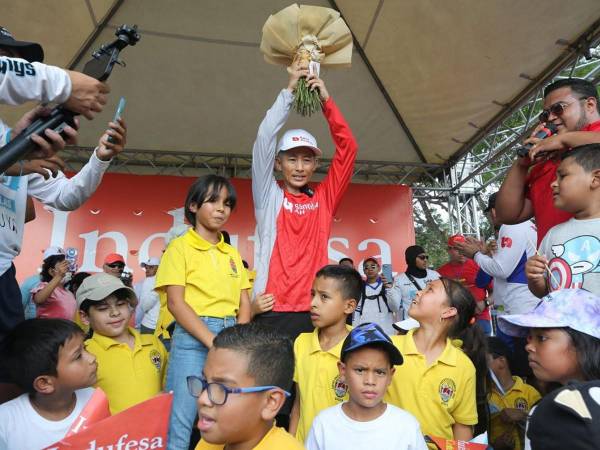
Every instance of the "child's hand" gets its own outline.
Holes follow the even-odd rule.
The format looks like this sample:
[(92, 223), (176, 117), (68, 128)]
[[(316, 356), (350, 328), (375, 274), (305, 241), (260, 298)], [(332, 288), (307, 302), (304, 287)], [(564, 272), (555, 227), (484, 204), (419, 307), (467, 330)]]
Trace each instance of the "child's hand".
[(58, 278), (62, 279), (69, 270), (69, 261), (65, 260), (63, 260), (55, 265), (54, 270), (55, 268), (55, 277)]
[[(104, 161), (108, 161), (123, 151), (126, 144), (127, 128), (125, 121), (120, 117), (115, 124), (115, 122), (109, 122), (109, 128), (99, 140), (99, 145), (96, 151), (96, 154), (99, 159)], [(108, 137), (111, 137), (113, 142), (109, 142)]]
[(273, 294), (265, 293), (257, 295), (255, 299), (252, 303), (252, 316), (270, 311), (273, 309), (275, 302), (275, 298)]
[(309, 70), (306, 68), (301, 68), (298, 61), (294, 61), (287, 69), (289, 76), (288, 84), (287, 89), (292, 92), (296, 89), (299, 78), (306, 77), (309, 75)]
[(330, 96), (326, 88), (323, 80), (319, 78), (315, 75), (309, 75), (307, 83), (311, 91), (318, 89), (322, 103), (326, 102)]
[(530, 258), (527, 261), (525, 269), (526, 276), (528, 280), (537, 281), (544, 279), (544, 277), (547, 265), (547, 259), (543, 256), (535, 255)]

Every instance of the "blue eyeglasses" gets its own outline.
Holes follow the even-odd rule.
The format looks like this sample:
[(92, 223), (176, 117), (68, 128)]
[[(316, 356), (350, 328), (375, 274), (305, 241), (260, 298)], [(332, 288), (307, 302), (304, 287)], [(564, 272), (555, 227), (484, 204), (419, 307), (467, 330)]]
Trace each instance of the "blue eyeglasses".
[(187, 383), (189, 392), (193, 397), (198, 398), (204, 390), (207, 390), (208, 397), (212, 404), (219, 406), (225, 404), (229, 394), (239, 394), (261, 392), (267, 391), (273, 389), (277, 389), (282, 391), (286, 397), (290, 397), (290, 393), (276, 386), (261, 386), (241, 388), (232, 388), (228, 387), (223, 384), (215, 382), (210, 383), (206, 380), (196, 376), (187, 376)]

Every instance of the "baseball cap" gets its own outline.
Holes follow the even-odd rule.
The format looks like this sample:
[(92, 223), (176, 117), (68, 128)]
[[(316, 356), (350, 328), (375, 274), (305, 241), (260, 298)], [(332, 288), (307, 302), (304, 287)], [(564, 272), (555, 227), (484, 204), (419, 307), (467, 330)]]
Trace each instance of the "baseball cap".
[(379, 344), (386, 350), (389, 355), (390, 361), (392, 365), (401, 365), (403, 362), (403, 358), (400, 352), (395, 346), (389, 337), (380, 326), (374, 323), (363, 323), (353, 329), (344, 340), (341, 351), (341, 360), (344, 360), (347, 354), (364, 346), (375, 344)]
[(395, 329), (399, 331), (409, 331), (412, 329), (419, 328), (420, 326), (419, 322), (413, 318), (411, 317), (407, 317), (409, 318), (397, 322), (392, 325), (394, 329)]
[(40, 44), (26, 41), (17, 41), (6, 28), (0, 26), (0, 46), (14, 48), (19, 54), (23, 58), (30, 62), (42, 62), (44, 58), (44, 53)]
[(137, 303), (137, 298), (134, 290), (124, 285), (120, 279), (112, 275), (104, 273), (96, 273), (84, 279), (76, 292), (76, 297), (78, 308), (85, 300), (96, 301), (101, 301), (115, 292), (119, 290), (123, 290), (126, 292), (131, 304), (135, 306)]
[(313, 135), (302, 129), (293, 129), (285, 132), (279, 141), (277, 149), (280, 153), (298, 147), (307, 147), (311, 149), (316, 156), (322, 156), (322, 151), (318, 148), (316, 140)]
[(44, 252), (43, 257), (44, 260), (52, 256), (63, 255), (65, 255), (65, 251), (60, 247), (56, 246), (51, 246), (47, 248), (46, 248)]
[(118, 262), (125, 264), (125, 262), (123, 256), (117, 253), (111, 253), (106, 256), (104, 260), (104, 264), (112, 264)]
[(140, 265), (142, 268), (148, 266), (158, 266), (160, 263), (160, 258), (156, 257), (150, 257), (145, 261), (140, 264)]
[(497, 193), (492, 193), (488, 199), (488, 204), (484, 212), (488, 212), (493, 208), (495, 208), (495, 204), (497, 195)]
[(560, 449), (579, 450), (598, 448), (600, 444), (600, 380), (572, 383), (560, 388), (545, 396), (534, 409), (529, 420), (527, 436), (530, 440), (532, 450), (556, 450)]
[(505, 333), (512, 336), (523, 337), (527, 335), (529, 328), (560, 328), (567, 327), (600, 339), (600, 298), (588, 291), (581, 289), (564, 289), (555, 291), (544, 297), (532, 311), (526, 314), (504, 315), (498, 317), (498, 326)]
[(462, 243), (466, 242), (466, 241), (465, 237), (461, 234), (457, 234), (450, 236), (450, 238), (448, 240), (448, 246), (451, 247), (457, 246), (456, 245), (456, 243)]

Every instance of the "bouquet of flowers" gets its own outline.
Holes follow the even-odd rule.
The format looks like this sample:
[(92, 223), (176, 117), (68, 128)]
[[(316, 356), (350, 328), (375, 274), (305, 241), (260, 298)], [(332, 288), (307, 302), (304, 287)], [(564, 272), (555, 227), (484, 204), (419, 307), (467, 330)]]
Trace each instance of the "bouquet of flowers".
[[(352, 36), (348, 27), (337, 11), (329, 8), (313, 6), (292, 4), (267, 19), (262, 31), (262, 39), (260, 47), (266, 61), (273, 64), (280, 64), (288, 67), (295, 62), (302, 68), (308, 69), (310, 73), (319, 76), (321, 65), (332, 67), (350, 67), (352, 52)], [(320, 109), (321, 105), (319, 93), (310, 90), (304, 78), (301, 78), (294, 93), (294, 109), (303, 116), (309, 116)]]

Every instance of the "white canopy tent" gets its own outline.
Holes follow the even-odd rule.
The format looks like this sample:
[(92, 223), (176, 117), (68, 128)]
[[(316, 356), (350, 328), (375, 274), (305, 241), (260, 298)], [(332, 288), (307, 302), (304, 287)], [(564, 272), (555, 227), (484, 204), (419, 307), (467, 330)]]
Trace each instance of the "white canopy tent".
[[(349, 122), (360, 144), (359, 157), (371, 171), (404, 171), (406, 183), (417, 179), (406, 172), (407, 167), (435, 168), (450, 165), (500, 119), (576, 53), (584, 39), (596, 39), (600, 32), (600, 2), (596, 0), (504, 0), (417, 1), (407, 0), (311, 0), (304, 3), (339, 9), (356, 38), (351, 69), (325, 70), (322, 75)], [(45, 47), (46, 63), (81, 69), (93, 50), (113, 39), (116, 27), (122, 23), (137, 24), (142, 38), (137, 45), (122, 52), (127, 68), (117, 67), (109, 80), (112, 90), (109, 104), (100, 118), (82, 124), (80, 146), (92, 148), (122, 95), (128, 100), (125, 114), (129, 127), (127, 164), (116, 168), (137, 173), (218, 165), (233, 165), (233, 174), (245, 176), (236, 170), (246, 168), (257, 127), (287, 77), (283, 68), (265, 63), (259, 50), (262, 26), (268, 16), (290, 4), (289, 0), (63, 0), (57, 1), (25, 0), (3, 2), (3, 24), (19, 39), (38, 41)], [(315, 134), (329, 158), (333, 151), (323, 118), (304, 119), (294, 115), (288, 126), (306, 128)], [(28, 107), (0, 109), (1, 117), (10, 124)]]

